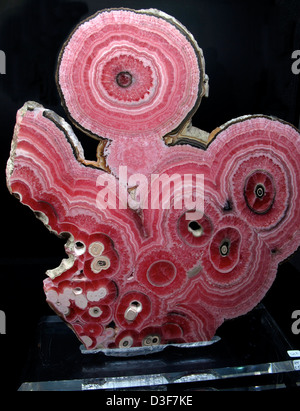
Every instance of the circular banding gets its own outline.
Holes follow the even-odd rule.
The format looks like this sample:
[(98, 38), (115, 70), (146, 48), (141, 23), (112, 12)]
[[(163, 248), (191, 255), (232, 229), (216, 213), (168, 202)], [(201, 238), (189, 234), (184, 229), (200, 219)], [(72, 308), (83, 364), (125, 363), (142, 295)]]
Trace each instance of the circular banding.
[(147, 278), (149, 282), (153, 285), (157, 287), (161, 287), (166, 286), (172, 283), (176, 276), (176, 268), (172, 262), (168, 261), (157, 261), (150, 266), (147, 272)]
[(159, 335), (150, 335), (146, 337), (142, 340), (142, 346), (155, 346), (160, 344), (161, 339)]
[(263, 171), (255, 171), (247, 178), (244, 189), (244, 194), (247, 205), (250, 209), (252, 211), (257, 214), (263, 214), (269, 211), (272, 206), (274, 202), (275, 194), (275, 190), (274, 183), (272, 178), (267, 172)]
[(97, 257), (97, 256), (101, 255), (104, 250), (104, 245), (100, 242), (94, 242), (90, 244), (89, 248), (89, 252), (93, 257)]
[(114, 104), (125, 103), (136, 103), (144, 99), (147, 94), (149, 94), (153, 84), (153, 76), (151, 66), (145, 66), (143, 62), (138, 59), (131, 56), (121, 55), (120, 56), (114, 57), (106, 63), (103, 69), (99, 68), (101, 72), (101, 79), (98, 83), (99, 89), (103, 88), (103, 90), (114, 102)]
[(72, 324), (72, 327), (81, 340), (88, 349), (92, 349), (96, 347), (97, 343), (97, 338), (98, 338), (102, 335), (103, 331), (103, 326), (95, 322), (89, 322), (91, 323), (84, 324), (76, 323)]
[[(243, 153), (233, 169), (232, 182), (232, 189), (237, 209), (242, 213), (243, 218), (245, 218), (251, 226), (264, 229), (270, 229), (278, 224), (281, 220), (285, 218), (288, 207), (288, 203), (292, 190), (289, 183), (290, 173), (285, 164), (281, 162), (276, 153), (262, 149), (248, 155)], [(263, 169), (257, 169), (257, 164), (263, 164)]]
[(129, 87), (132, 83), (132, 76), (129, 72), (125, 71), (121, 71), (123, 72), (119, 72), (116, 77), (116, 81), (119, 86), (125, 88)]
[(76, 125), (93, 136), (114, 139), (133, 136), (140, 137), (161, 137), (176, 129), (190, 118), (198, 107), (205, 92), (204, 81), (204, 61), (202, 51), (191, 34), (174, 18), (152, 9), (143, 11), (112, 9), (99, 12), (78, 25), (62, 49), (57, 70), (57, 83), (63, 104)]
[(251, 227), (260, 230), (265, 239), (269, 240), (270, 248), (280, 248), (280, 255), (283, 256), (283, 249), (287, 250), (292, 242), (290, 232), (294, 230), (294, 213), (298, 216), (297, 205), (299, 197), (298, 183), (299, 169), (299, 131), (284, 121), (265, 116), (244, 116), (233, 120), (221, 127), (221, 131), (215, 135), (215, 141), (210, 147), (211, 156), (220, 160), (213, 166), (216, 179), (232, 201), (232, 206)]
[(171, 253), (167, 251), (162, 247), (155, 247), (147, 253), (142, 253), (137, 260), (136, 271), (136, 277), (139, 284), (143, 284), (156, 295), (161, 297), (166, 296), (171, 299), (171, 295), (178, 293), (180, 289), (187, 280), (187, 271), (175, 252)]
[(106, 297), (107, 293), (108, 293), (107, 288), (103, 287), (100, 287), (100, 288), (94, 291), (87, 291), (87, 299), (90, 301), (98, 301)]
[(107, 270), (110, 266), (110, 261), (107, 257), (103, 256), (99, 256), (94, 259), (91, 264), (91, 270), (96, 274), (100, 273), (103, 270)]
[(126, 349), (136, 345), (137, 343), (138, 337), (138, 333), (134, 330), (126, 330), (122, 331), (117, 335), (115, 340), (116, 344), (117, 347)]
[(215, 268), (217, 270), (224, 273), (231, 271), (237, 264), (240, 257), (239, 252), (241, 240), (241, 236), (238, 230), (233, 227), (227, 227), (219, 230), (214, 236), (211, 243), (210, 248), (210, 255), (212, 264)]
[(164, 343), (164, 340), (162, 334), (162, 328), (158, 326), (148, 326), (141, 331), (139, 335), (139, 339), (141, 343), (142, 346), (155, 346)]
[(183, 331), (179, 324), (173, 323), (164, 323), (162, 326), (162, 331), (165, 339), (167, 340), (171, 340), (173, 339), (182, 337), (183, 333)]
[(85, 276), (91, 280), (95, 280), (102, 276), (109, 277), (113, 275), (118, 271), (119, 265), (119, 257), (114, 246), (112, 239), (103, 233), (99, 233), (90, 237), (90, 242), (87, 246), (88, 253), (90, 257), (86, 258), (84, 262), (84, 272)]
[(225, 257), (229, 255), (230, 249), (230, 240), (225, 239), (221, 244), (219, 249), (220, 253), (221, 256)]
[(132, 346), (134, 341), (132, 337), (130, 336), (126, 336), (122, 338), (119, 343), (119, 348), (130, 348)]
[(255, 194), (257, 198), (262, 199), (265, 195), (265, 191), (266, 191), (264, 186), (262, 184), (258, 184), (255, 188)]
[(94, 318), (97, 318), (101, 316), (102, 312), (101, 308), (97, 306), (92, 306), (94, 307), (89, 308), (89, 315)]
[(104, 304), (104, 305), (96, 303), (89, 303), (88, 307), (87, 308), (84, 312), (79, 314), (78, 319), (79, 315), (83, 321), (87, 323), (91, 322), (95, 322), (102, 325), (106, 324), (111, 320), (112, 312), (111, 308), (107, 305)]
[[(86, 287), (86, 294), (88, 302), (93, 302), (97, 303), (99, 302), (102, 304), (111, 304), (115, 299), (117, 297), (118, 289), (114, 282), (106, 278), (102, 278), (102, 279), (86, 282), (85, 289)], [(85, 283), (83, 280), (82, 285), (83, 289)]]

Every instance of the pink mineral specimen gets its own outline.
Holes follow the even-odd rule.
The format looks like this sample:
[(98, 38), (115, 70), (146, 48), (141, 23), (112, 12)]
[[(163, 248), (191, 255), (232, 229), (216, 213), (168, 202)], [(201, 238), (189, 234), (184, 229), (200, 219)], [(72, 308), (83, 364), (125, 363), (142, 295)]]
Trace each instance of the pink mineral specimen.
[[(104, 348), (122, 348), (210, 340), (224, 320), (236, 317), (249, 311), (259, 303), (274, 281), (279, 263), (296, 250), (300, 243), (300, 134), (294, 127), (281, 120), (261, 115), (245, 116), (230, 121), (209, 134), (193, 127), (189, 121), (207, 90), (207, 80), (202, 53), (191, 34), (176, 20), (157, 10), (129, 10), (114, 9), (100, 12), (80, 24), (64, 45), (59, 59), (57, 81), (63, 104), (75, 125), (99, 140), (97, 162), (85, 159), (83, 149), (70, 125), (55, 113), (34, 102), (28, 102), (18, 111), (10, 158), (7, 165), (7, 182), (10, 192), (31, 209), (49, 230), (66, 239), (66, 257), (57, 268), (48, 270), (44, 285), (47, 301), (54, 311), (67, 322), (87, 349)], [(199, 146), (175, 144), (182, 140)], [(200, 186), (204, 189), (199, 197), (197, 190)]]
[[(176, 129), (180, 129), (196, 110), (207, 90), (207, 79), (205, 73), (203, 53), (190, 33), (175, 19), (158, 10), (109, 10), (101, 11), (80, 24), (65, 43), (60, 54), (57, 76), (57, 85), (65, 108), (75, 125), (96, 138), (103, 137), (110, 140), (105, 152), (110, 154), (108, 158), (108, 164), (116, 175), (120, 164), (126, 164), (129, 172), (146, 172), (157, 158), (163, 159), (165, 148), (161, 138)], [(133, 145), (136, 150), (130, 150)], [(152, 162), (147, 161), (152, 156)]]

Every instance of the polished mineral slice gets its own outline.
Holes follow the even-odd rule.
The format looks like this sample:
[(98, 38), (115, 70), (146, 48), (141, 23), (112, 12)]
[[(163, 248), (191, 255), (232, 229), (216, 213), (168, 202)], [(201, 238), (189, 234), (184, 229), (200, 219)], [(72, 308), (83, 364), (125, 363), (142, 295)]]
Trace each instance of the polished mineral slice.
[[(181, 129), (197, 109), (203, 96), (207, 93), (207, 78), (205, 71), (203, 54), (192, 35), (174, 18), (158, 10), (120, 10), (116, 9), (98, 12), (80, 24), (65, 43), (60, 54), (57, 72), (57, 83), (64, 106), (76, 125), (96, 138), (103, 137), (110, 140), (105, 151), (111, 154), (108, 159), (108, 164), (116, 175), (120, 164), (127, 164), (128, 172), (134, 172), (138, 168), (140, 172), (148, 170), (151, 163), (146, 159), (152, 156), (152, 163), (157, 157), (163, 158), (164, 145), (161, 138), (174, 130)], [(135, 145), (135, 150), (130, 149)]]
[(300, 243), (300, 136), (298, 130), (284, 121), (264, 115), (248, 115), (232, 120), (208, 134), (192, 126), (191, 117), (207, 90), (207, 79), (201, 50), (186, 29), (174, 19), (156, 10), (139, 11), (114, 9), (100, 12), (79, 25), (65, 44), (59, 58), (57, 79), (62, 101), (74, 124), (99, 139), (96, 161), (86, 159), (83, 149), (71, 126), (61, 117), (36, 102), (28, 102), (19, 110), (6, 172), (8, 189), (23, 203), (28, 206), (50, 231), (66, 239), (65, 247), (66, 255), (59, 266), (48, 270), (44, 285), (47, 302), (70, 326), (87, 349), (106, 348), (125, 348), (210, 340), (224, 321), (246, 313), (259, 303), (271, 286), (276, 276), (278, 264), (296, 250)]
[[(170, 190), (170, 207), (165, 209), (148, 207), (140, 208), (141, 201), (135, 201), (135, 207), (119, 208), (108, 202), (106, 208), (99, 208), (99, 196), (110, 197), (109, 189), (116, 193), (117, 179), (101, 169), (85, 164), (83, 149), (69, 125), (54, 113), (33, 102), (28, 102), (18, 113), (10, 160), (7, 167), (7, 179), (9, 188), (24, 204), (28, 205), (50, 230), (67, 238), (65, 249), (68, 257), (57, 268), (48, 270), (44, 286), (48, 303), (70, 325), (87, 348), (106, 347), (125, 347), (173, 342), (191, 342), (211, 339), (224, 319), (232, 318), (249, 311), (262, 299), (274, 280), (279, 262), (295, 251), (299, 244), (299, 182), (300, 174), (299, 131), (284, 122), (263, 116), (247, 116), (228, 123), (211, 134), (212, 141), (206, 151), (188, 146), (169, 147), (169, 154), (155, 171), (157, 175), (173, 176), (204, 175), (204, 214), (198, 218), (188, 220), (185, 214), (194, 212), (183, 203), (181, 208), (175, 208), (176, 191)], [(108, 183), (104, 190), (99, 187), (99, 176), (105, 176)], [(150, 183), (148, 189), (149, 199), (157, 194), (152, 192)]]
[(143, 139), (164, 136), (180, 126), (197, 108), (205, 91), (204, 62), (202, 52), (191, 34), (174, 18), (156, 10), (116, 10), (101, 11), (92, 16), (79, 25), (66, 42), (61, 51), (57, 73), (57, 83), (66, 109), (78, 126), (95, 135), (119, 141), (123, 138), (129, 139), (133, 136)]

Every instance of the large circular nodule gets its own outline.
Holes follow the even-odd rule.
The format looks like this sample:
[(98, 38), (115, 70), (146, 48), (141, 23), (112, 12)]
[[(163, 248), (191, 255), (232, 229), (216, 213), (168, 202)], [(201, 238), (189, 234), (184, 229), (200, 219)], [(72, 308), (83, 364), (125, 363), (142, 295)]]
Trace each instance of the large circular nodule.
[(175, 18), (151, 9), (140, 11), (125, 9), (102, 10), (79, 25), (69, 38), (60, 54), (57, 72), (57, 82), (64, 107), (78, 127), (96, 136), (117, 140), (123, 137), (132, 137), (145, 138), (163, 136), (176, 129), (190, 118), (198, 107), (205, 90), (204, 60), (203, 55), (194, 38)]
[(172, 262), (168, 261), (157, 261), (150, 266), (147, 272), (147, 278), (149, 282), (153, 285), (157, 287), (161, 287), (169, 285), (175, 278), (176, 276), (176, 268)]
[(275, 197), (275, 189), (273, 180), (271, 176), (265, 171), (261, 170), (257, 170), (252, 173), (247, 179), (244, 188), (244, 195), (246, 203), (250, 210), (257, 214), (263, 214), (268, 212), (271, 208), (273, 204)]
[[(243, 131), (249, 138), (248, 146), (242, 144), (239, 150), (239, 154), (230, 151), (227, 155), (232, 158), (236, 157), (231, 166), (223, 176), (223, 180), (226, 184), (235, 204), (235, 208), (241, 213), (241, 217), (247, 221), (249, 225), (258, 229), (270, 230), (276, 227), (280, 222), (287, 221), (288, 216), (287, 211), (293, 202), (291, 199), (295, 194), (291, 182), (291, 174), (288, 166), (289, 162), (285, 152), (285, 142), (284, 131), (282, 134), (272, 133), (272, 128), (276, 126), (273, 120), (259, 126), (263, 127), (263, 131), (255, 131), (256, 122), (248, 120), (241, 124)], [(256, 146), (258, 137), (261, 144), (270, 144), (270, 140), (276, 142), (273, 146), (267, 149)], [(232, 127), (228, 127), (227, 132), (235, 135), (237, 140), (243, 136)], [(287, 130), (286, 133), (293, 133), (293, 130)], [(278, 141), (280, 148), (276, 147)], [(259, 164), (261, 168), (256, 168)], [(259, 119), (261, 123), (264, 120)]]

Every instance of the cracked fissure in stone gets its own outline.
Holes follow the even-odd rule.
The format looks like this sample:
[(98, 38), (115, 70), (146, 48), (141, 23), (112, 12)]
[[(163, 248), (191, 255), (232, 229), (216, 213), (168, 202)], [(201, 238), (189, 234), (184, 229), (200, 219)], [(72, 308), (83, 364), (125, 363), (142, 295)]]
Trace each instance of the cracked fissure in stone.
[[(130, 63), (141, 51), (137, 65), (149, 80), (143, 89), (143, 95), (148, 96), (146, 86), (152, 87), (151, 67), (159, 50), (156, 40), (163, 37), (169, 45), (170, 60), (177, 64), (182, 52), (176, 48), (176, 35), (195, 60), (198, 73), (185, 91), (194, 97), (184, 111), (169, 112), (178, 119), (155, 119), (157, 127), (144, 133), (130, 134), (129, 124), (143, 125), (143, 119), (133, 123), (126, 105), (138, 104), (121, 94), (124, 106), (120, 111), (120, 101), (113, 102), (113, 89), (102, 90), (101, 98), (112, 99), (111, 104), (128, 130), (123, 138), (118, 124), (107, 117), (101, 125), (98, 117), (88, 125), (76, 123), (84, 119), (88, 121), (90, 107), (81, 104), (75, 125), (101, 138), (105, 128), (108, 133), (98, 146), (96, 162), (85, 159), (82, 147), (70, 125), (55, 113), (34, 102), (28, 102), (19, 110), (6, 172), (8, 189), (24, 204), (28, 206), (50, 231), (67, 240), (65, 246), (66, 257), (57, 268), (48, 270), (44, 286), (47, 301), (54, 311), (64, 319), (87, 348), (122, 348), (210, 340), (223, 321), (246, 313), (259, 303), (274, 281), (279, 263), (296, 251), (300, 243), (300, 138), (298, 129), (283, 121), (266, 115), (248, 115), (233, 119), (209, 133), (193, 128), (190, 117), (205, 93), (204, 59), (194, 39), (181, 24), (158, 10), (136, 11), (119, 9), (100, 12), (78, 25), (64, 46), (60, 55), (57, 81), (62, 83), (61, 93), (68, 94), (68, 85), (76, 101), (83, 95), (86, 83), (78, 82), (76, 88), (68, 81), (71, 71), (88, 61), (94, 71), (102, 55), (111, 69), (117, 56), (124, 63), (124, 55), (131, 54)], [(151, 196), (151, 178), (152, 174), (168, 176), (204, 175), (204, 212), (190, 220), (185, 217), (195, 210), (183, 203), (181, 208), (175, 208), (175, 191), (170, 190), (170, 208), (143, 208), (143, 192), (139, 179), (130, 180), (131, 176), (143, 177), (149, 184), (145, 195)], [(131, 92), (138, 79), (129, 69), (118, 67), (110, 79), (121, 93)], [(122, 183), (127, 194), (127, 208), (98, 207), (102, 201), (116, 197), (116, 205), (120, 204), (119, 193), (115, 190), (119, 182), (119, 166), (127, 166), (128, 180)], [(144, 54), (142, 45), (133, 49), (129, 45), (136, 27), (145, 27), (144, 37), (155, 45), (153, 55), (148, 47)], [(165, 81), (173, 74), (160, 63), (156, 68), (158, 76)], [(90, 48), (74, 47), (73, 40), (81, 36), (86, 42), (94, 41)], [(115, 24), (119, 25), (118, 32), (125, 40), (114, 47)], [(122, 77), (123, 87), (117, 84), (118, 73), (130, 73)], [(101, 44), (97, 33), (106, 33), (106, 43)], [(163, 99), (156, 104), (171, 104)], [(70, 113), (67, 100), (62, 101)], [(168, 88), (162, 80), (159, 86)], [(100, 76), (94, 76), (91, 85)], [(160, 53), (158, 62), (164, 60)], [(174, 130), (180, 123), (180, 130)]]

